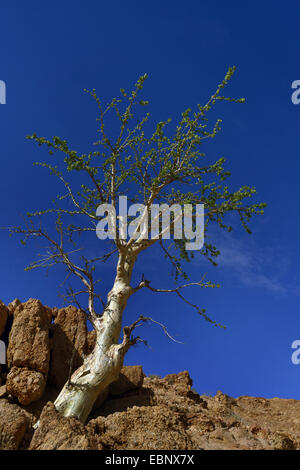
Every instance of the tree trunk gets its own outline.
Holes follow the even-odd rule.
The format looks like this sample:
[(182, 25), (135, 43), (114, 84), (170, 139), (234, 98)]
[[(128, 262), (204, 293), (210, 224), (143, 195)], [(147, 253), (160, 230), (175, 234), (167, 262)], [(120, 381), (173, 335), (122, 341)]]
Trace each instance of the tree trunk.
[(124, 343), (118, 344), (122, 325), (122, 315), (128, 299), (134, 290), (130, 287), (130, 282), (132, 270), (135, 259), (134, 257), (128, 263), (128, 258), (124, 261), (121, 256), (118, 263), (117, 274), (112, 290), (108, 293), (108, 301), (102, 316), (98, 318), (95, 326), (96, 330), (96, 344), (92, 353), (84, 359), (83, 365), (73, 373), (69, 382), (65, 384), (54, 404), (58, 412), (67, 417), (73, 416), (84, 423), (88, 417), (98, 396), (102, 392), (114, 381), (118, 379), (120, 371), (123, 365), (123, 359), (130, 345)]

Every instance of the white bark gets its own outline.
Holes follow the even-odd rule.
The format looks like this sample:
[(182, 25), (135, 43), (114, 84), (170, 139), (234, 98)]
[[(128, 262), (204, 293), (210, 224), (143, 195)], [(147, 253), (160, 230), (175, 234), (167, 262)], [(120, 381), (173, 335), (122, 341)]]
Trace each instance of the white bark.
[(122, 315), (128, 299), (133, 292), (130, 282), (132, 271), (136, 256), (132, 254), (129, 256), (120, 254), (117, 269), (117, 273), (112, 290), (109, 292), (107, 305), (102, 316), (98, 318), (95, 325), (96, 331), (96, 344), (93, 352), (85, 358), (83, 365), (72, 374), (69, 384), (67, 382), (54, 403), (57, 410), (65, 416), (72, 416), (84, 423), (88, 417), (99, 394), (107, 388), (109, 384), (118, 379), (119, 374), (123, 364), (123, 359), (130, 345), (128, 339), (120, 344), (118, 343), (122, 325)]

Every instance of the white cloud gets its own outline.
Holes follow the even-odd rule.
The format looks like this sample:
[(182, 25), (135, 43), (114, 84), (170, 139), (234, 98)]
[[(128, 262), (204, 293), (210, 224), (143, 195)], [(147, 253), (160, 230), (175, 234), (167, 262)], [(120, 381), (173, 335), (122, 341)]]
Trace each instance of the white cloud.
[(221, 253), (217, 260), (220, 269), (230, 270), (232, 274), (238, 277), (240, 283), (246, 286), (262, 288), (269, 291), (280, 294), (285, 294), (288, 290), (280, 279), (282, 274), (284, 273), (289, 264), (289, 258), (282, 248), (266, 247), (259, 247), (251, 236), (236, 239), (231, 233), (223, 233), (222, 235), (218, 234), (217, 238), (214, 237), (215, 243)]

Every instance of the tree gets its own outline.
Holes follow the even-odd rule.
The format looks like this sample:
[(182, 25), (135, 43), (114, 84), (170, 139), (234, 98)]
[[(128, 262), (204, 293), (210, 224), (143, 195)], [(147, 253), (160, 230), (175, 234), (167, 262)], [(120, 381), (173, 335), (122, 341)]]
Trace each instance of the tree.
[[(138, 336), (133, 335), (135, 328), (145, 322), (155, 320), (141, 316), (131, 325), (122, 327), (123, 315), (128, 299), (138, 291), (148, 289), (154, 292), (167, 292), (174, 293), (211, 323), (217, 325), (199, 306), (192, 303), (184, 296), (183, 291), (186, 286), (217, 287), (212, 282), (202, 279), (191, 282), (186, 271), (187, 263), (197, 255), (204, 256), (214, 264), (219, 252), (214, 245), (205, 241), (197, 250), (189, 250), (186, 244), (191, 239), (185, 234), (166, 244), (165, 231), (174, 236), (176, 228), (176, 213), (172, 211), (167, 227), (158, 226), (157, 236), (145, 238), (145, 233), (150, 227), (150, 214), (155, 203), (166, 209), (175, 204), (180, 206), (204, 204), (205, 212), (204, 235), (210, 223), (229, 231), (233, 229), (225, 217), (231, 213), (236, 213), (242, 225), (249, 234), (248, 222), (253, 215), (263, 213), (264, 203), (246, 203), (257, 191), (248, 185), (232, 192), (224, 182), (231, 174), (224, 169), (224, 157), (210, 164), (201, 148), (205, 140), (214, 138), (220, 130), (220, 118), (209, 129), (208, 114), (218, 101), (244, 102), (244, 99), (236, 99), (223, 96), (222, 92), (234, 73), (236, 67), (230, 67), (224, 79), (205, 105), (198, 105), (196, 110), (186, 109), (175, 127), (171, 129), (170, 120), (159, 122), (148, 138), (145, 129), (149, 124), (149, 113), (140, 116), (142, 107), (149, 103), (138, 98), (148, 75), (141, 76), (130, 93), (121, 88), (121, 99), (115, 98), (105, 107), (97, 96), (95, 90), (88, 92), (97, 104), (100, 139), (95, 143), (101, 149), (84, 154), (71, 150), (66, 140), (56, 137), (51, 140), (33, 134), (27, 138), (47, 147), (50, 155), (60, 151), (64, 156), (63, 162), (59, 161), (59, 166), (46, 163), (36, 164), (48, 168), (63, 184), (65, 194), (58, 196), (52, 208), (27, 214), (26, 225), (9, 228), (11, 232), (21, 234), (23, 244), (30, 238), (46, 240), (47, 246), (43, 254), (26, 269), (47, 268), (60, 264), (64, 266), (68, 277), (75, 279), (76, 288), (69, 286), (65, 298), (84, 312), (96, 331), (96, 344), (92, 353), (84, 358), (83, 365), (72, 374), (55, 401), (56, 409), (65, 416), (73, 416), (85, 422), (98, 395), (117, 379), (126, 353), (131, 346), (144, 341)], [(136, 260), (143, 251), (152, 247), (155, 243), (159, 244), (165, 259), (172, 264), (175, 286), (168, 289), (155, 287), (143, 276), (138, 285), (132, 286), (132, 275)], [(117, 220), (110, 216), (103, 220), (104, 208), (117, 209), (119, 197), (126, 195), (132, 204), (143, 203), (139, 219), (128, 216), (132, 224), (129, 238), (125, 236), (122, 227), (122, 217)], [(97, 263), (106, 261), (117, 256), (115, 279), (105, 301), (100, 294), (95, 276)], [(91, 257), (84, 256), (78, 248), (80, 239), (91, 240), (88, 236), (102, 235), (105, 223), (109, 226), (114, 236), (105, 242), (105, 252)], [(106, 126), (106, 118), (111, 111), (118, 119), (118, 132), (112, 137)], [(80, 175), (80, 188), (76, 189), (76, 177), (72, 183), (67, 181), (65, 173)], [(196, 228), (196, 217), (191, 217), (191, 230)], [(166, 333), (170, 336), (164, 324), (156, 321)], [(55, 223), (51, 226), (50, 219), (53, 215)], [(78, 279), (83, 286), (77, 288)], [(102, 212), (97, 208), (102, 204)], [(159, 213), (154, 220), (159, 221)]]

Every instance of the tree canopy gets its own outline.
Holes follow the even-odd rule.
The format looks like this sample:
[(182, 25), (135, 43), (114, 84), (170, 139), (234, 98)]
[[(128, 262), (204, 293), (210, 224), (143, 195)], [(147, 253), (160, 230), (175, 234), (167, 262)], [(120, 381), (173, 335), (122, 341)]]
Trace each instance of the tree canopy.
[[(183, 287), (193, 285), (204, 287), (217, 287), (214, 283), (203, 279), (191, 283), (186, 264), (198, 255), (205, 257), (214, 265), (220, 252), (214, 244), (205, 240), (200, 250), (186, 250), (186, 238), (165, 240), (161, 233), (155, 240), (138, 237), (121, 238), (119, 220), (116, 227), (117, 236), (109, 242), (111, 246), (100, 257), (98, 252), (91, 257), (84, 256), (80, 243), (80, 234), (87, 233), (95, 237), (97, 224), (102, 218), (96, 215), (99, 204), (110, 204), (114, 207), (118, 206), (119, 197), (126, 195), (130, 204), (143, 203), (148, 211), (152, 204), (204, 205), (205, 213), (204, 236), (210, 224), (214, 224), (222, 230), (232, 231), (232, 226), (226, 216), (230, 213), (236, 213), (241, 224), (250, 234), (249, 222), (252, 216), (264, 212), (265, 203), (252, 201), (257, 189), (246, 185), (232, 191), (227, 182), (231, 172), (226, 171), (224, 156), (211, 163), (202, 149), (204, 141), (215, 138), (221, 129), (221, 118), (210, 124), (209, 113), (221, 101), (243, 103), (245, 99), (224, 96), (223, 91), (235, 72), (235, 67), (230, 67), (226, 75), (205, 105), (198, 104), (194, 110), (190, 108), (184, 110), (175, 125), (170, 118), (157, 123), (151, 131), (149, 123), (150, 113), (143, 111), (149, 102), (140, 98), (147, 76), (141, 76), (130, 93), (120, 88), (120, 96), (105, 104), (98, 97), (95, 89), (87, 92), (97, 105), (98, 140), (94, 144), (94, 149), (84, 153), (73, 150), (67, 141), (55, 135), (51, 140), (34, 134), (27, 137), (41, 146), (46, 146), (52, 160), (35, 164), (46, 168), (62, 182), (65, 192), (57, 196), (52, 207), (27, 214), (26, 226), (16, 226), (10, 229), (15, 233), (21, 233), (23, 244), (30, 238), (40, 237), (47, 241), (47, 248), (25, 269), (29, 270), (40, 267), (48, 268), (61, 263), (66, 267), (68, 282), (71, 276), (76, 276), (83, 284), (83, 289), (75, 290), (70, 284), (65, 298), (86, 312), (92, 323), (105, 307), (104, 297), (98, 289), (98, 282), (94, 278), (95, 267), (97, 263), (106, 261), (114, 254), (125, 257), (129, 254), (135, 258), (142, 251), (149, 248), (156, 242), (160, 245), (163, 257), (171, 264), (175, 284), (173, 289), (152, 288), (150, 281), (143, 279), (134, 291), (145, 287), (157, 292), (174, 292), (183, 300), (193, 307), (209, 322), (216, 324), (200, 307), (189, 302), (182, 294)], [(110, 113), (118, 121), (118, 130), (114, 135), (105, 123)], [(52, 227), (42, 222), (45, 216), (55, 215), (55, 223)], [(78, 189), (71, 176), (78, 172), (82, 181)], [(86, 293), (89, 299), (86, 307), (80, 299)], [(56, 153), (64, 155), (55, 165)], [(174, 233), (174, 224), (171, 220), (170, 229)], [(184, 279), (184, 284), (179, 283), (180, 278)]]

